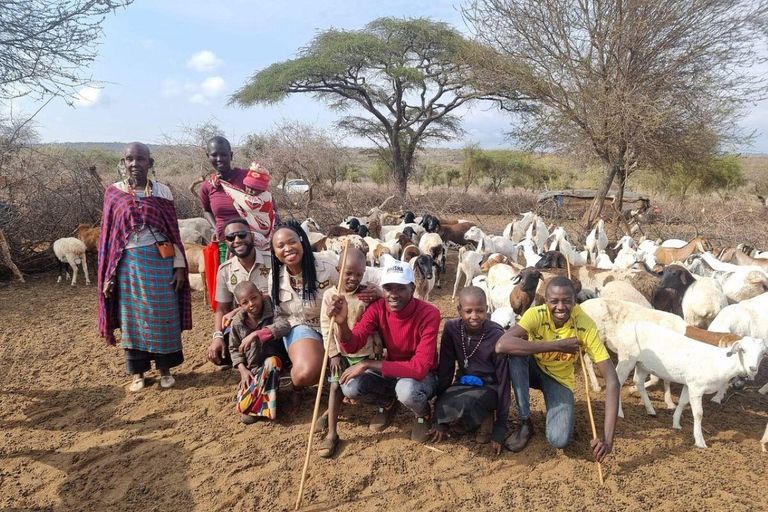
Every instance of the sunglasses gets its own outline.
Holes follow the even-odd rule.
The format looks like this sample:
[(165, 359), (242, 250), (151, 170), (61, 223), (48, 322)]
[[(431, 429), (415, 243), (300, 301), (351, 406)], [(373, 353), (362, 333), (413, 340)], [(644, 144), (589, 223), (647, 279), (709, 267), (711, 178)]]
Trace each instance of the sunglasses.
[(245, 239), (249, 234), (249, 232), (245, 230), (241, 230), (236, 232), (230, 233), (226, 235), (225, 236), (226, 241), (231, 242), (235, 241), (236, 238)]

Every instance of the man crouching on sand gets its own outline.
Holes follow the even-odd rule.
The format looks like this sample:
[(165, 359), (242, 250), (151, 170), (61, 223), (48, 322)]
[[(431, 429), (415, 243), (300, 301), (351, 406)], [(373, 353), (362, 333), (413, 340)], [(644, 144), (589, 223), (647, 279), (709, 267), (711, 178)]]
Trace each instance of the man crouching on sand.
[(595, 459), (601, 463), (612, 450), (620, 387), (616, 373), (605, 347), (598, 337), (596, 325), (575, 302), (576, 294), (573, 282), (559, 275), (550, 281), (545, 292), (545, 304), (527, 310), (518, 323), (503, 335), (496, 344), (496, 351), (508, 355), (509, 372), (517, 403), (520, 423), (516, 430), (506, 441), (505, 446), (515, 453), (523, 450), (533, 433), (533, 428), (530, 418), (530, 387), (542, 390), (546, 405), (546, 436), (550, 444), (557, 448), (563, 448), (571, 442), (575, 419), (573, 387), (575, 363), (580, 344), (596, 364), (606, 383), (604, 434), (603, 439), (592, 439), (590, 445)]
[(411, 440), (424, 444), (428, 437), (431, 410), (429, 400), (435, 395), (437, 387), (437, 339), (440, 321), (440, 312), (435, 306), (413, 297), (415, 288), (412, 268), (407, 264), (393, 259), (383, 269), (381, 284), (384, 295), (368, 307), (352, 331), (347, 322), (348, 306), (344, 295), (334, 295), (326, 313), (337, 323), (337, 338), (345, 353), (355, 353), (365, 346), (370, 335), (378, 331), (387, 350), (386, 360), (380, 361), (367, 359), (346, 369), (339, 380), (343, 394), (350, 399), (378, 406), (378, 412), (369, 425), (372, 430), (381, 432), (390, 425), (397, 411), (396, 402), (401, 402), (413, 412), (415, 417)]

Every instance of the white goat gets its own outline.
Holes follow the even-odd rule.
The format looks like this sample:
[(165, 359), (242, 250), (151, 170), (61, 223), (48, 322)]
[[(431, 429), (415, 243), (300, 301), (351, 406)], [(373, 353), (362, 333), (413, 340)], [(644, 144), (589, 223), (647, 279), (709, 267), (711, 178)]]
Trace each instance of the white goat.
[(461, 273), (465, 276), (464, 284), (462, 288), (468, 286), (477, 275), (480, 274), (480, 266), (482, 262), (482, 255), (476, 251), (469, 250), (465, 247), (461, 247), (459, 250), (459, 260), (457, 266), (456, 277), (452, 296), (452, 300), (454, 300), (458, 289)]
[(86, 246), (82, 241), (77, 238), (71, 237), (57, 239), (53, 244), (53, 251), (58, 261), (59, 271), (59, 275), (57, 283), (61, 282), (64, 274), (69, 278), (69, 273), (66, 268), (67, 263), (72, 269), (73, 273), (71, 285), (75, 287), (78, 271), (77, 265), (81, 263), (85, 275), (86, 285), (90, 285), (86, 256)]
[(567, 258), (571, 265), (582, 266), (587, 263), (587, 251), (580, 253), (574, 250), (568, 239), (564, 228), (560, 226), (554, 229), (551, 237), (555, 237), (549, 249), (550, 251), (554, 250), (558, 250)]
[[(757, 373), (760, 362), (768, 349), (763, 340), (747, 337), (737, 341), (729, 348), (721, 348), (707, 345), (650, 322), (627, 323), (619, 329), (619, 337), (628, 341), (619, 347), (617, 373), (620, 381), (625, 380), (633, 368), (635, 372), (634, 379), (648, 414), (656, 415), (642, 383), (651, 372), (664, 380), (684, 384), (673, 418), (673, 427), (679, 430), (683, 408), (690, 401), (694, 419), (694, 430), (695, 446), (702, 448), (707, 448), (702, 432), (701, 421), (703, 417), (702, 398), (704, 394), (719, 392), (733, 377), (746, 376), (753, 379)], [(619, 416), (624, 418), (620, 400)]]
[[(521, 241), (517, 246), (523, 249), (525, 261), (525, 266), (532, 267), (530, 266), (535, 266), (537, 262), (541, 259), (541, 256), (535, 251), (534, 247), (534, 243), (530, 239), (526, 238)], [(516, 258), (515, 261), (519, 261)]]
[(587, 237), (585, 247), (593, 262), (596, 261), (598, 255), (604, 251), (608, 245), (608, 240), (604, 225), (604, 220), (600, 219), (596, 227), (591, 231)]
[(549, 230), (543, 220), (539, 217), (535, 216), (527, 230), (525, 237), (533, 242), (535, 250), (540, 253), (546, 252), (546, 243), (550, 236)]
[(512, 241), (501, 236), (488, 235), (480, 228), (476, 226), (471, 226), (464, 235), (465, 240), (476, 242), (477, 251), (482, 254), (501, 253), (517, 262), (516, 246)]
[(532, 222), (534, 217), (534, 213), (529, 211), (523, 214), (523, 218), (518, 221), (508, 223), (502, 234), (503, 237), (509, 239), (514, 243), (519, 243), (524, 238), (525, 234)]

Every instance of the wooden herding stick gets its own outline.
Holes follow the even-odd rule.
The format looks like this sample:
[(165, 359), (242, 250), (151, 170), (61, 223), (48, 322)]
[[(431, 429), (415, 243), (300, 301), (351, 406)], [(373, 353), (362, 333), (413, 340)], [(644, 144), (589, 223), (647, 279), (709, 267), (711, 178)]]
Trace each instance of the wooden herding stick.
[[(590, 397), (587, 373), (581, 349), (579, 346), (578, 353), (578, 357), (580, 365), (581, 366), (585, 385), (585, 392), (589, 416), (592, 431), (594, 440), (598, 438)], [(600, 484), (603, 485), (604, 481), (602, 471), (602, 467), (600, 462), (596, 460), (598, 468), (598, 475)], [(566, 254), (567, 271), (568, 279), (571, 280), (571, 268), (568, 256)], [(577, 327), (574, 319), (572, 317), (571, 319), (576, 335), (578, 332)]]
[[(295, 510), (299, 510), (302, 503), (304, 487), (310, 459), (316, 422), (318, 417), (322, 392), (324, 384), (329, 356), (328, 355), (328, 347), (324, 344), (324, 353), (312, 420), (311, 422), (306, 454), (296, 503)], [(348, 238), (345, 242), (339, 270), (339, 283), (337, 291), (341, 292), (342, 281), (346, 265), (349, 246)], [(333, 342), (334, 330), (336, 324), (334, 319), (331, 320), (328, 332), (328, 343)]]

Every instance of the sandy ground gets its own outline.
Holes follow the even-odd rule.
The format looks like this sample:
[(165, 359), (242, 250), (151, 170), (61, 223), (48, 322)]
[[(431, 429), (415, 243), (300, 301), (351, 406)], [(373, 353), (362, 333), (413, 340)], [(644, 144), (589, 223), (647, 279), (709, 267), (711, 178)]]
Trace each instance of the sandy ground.
[[(315, 393), (306, 393), (299, 416), (245, 427), (238, 421), (232, 402), (238, 378), (236, 372), (219, 370), (204, 362), (203, 351), (210, 337), (212, 318), (199, 293), (194, 296), (194, 330), (183, 333), (186, 361), (176, 372), (177, 387), (161, 392), (155, 372), (151, 386), (140, 394), (129, 393), (121, 350), (104, 346), (96, 334), (96, 292), (95, 287), (56, 285), (54, 275), (33, 276), (26, 285), (0, 285), (0, 510), (90, 511), (135, 510), (147, 511), (292, 510), (296, 497)], [(577, 377), (575, 440), (565, 451), (550, 447), (543, 435), (543, 399), (533, 391), (533, 419), (538, 430), (530, 445), (520, 454), (491, 455), (488, 446), (475, 445), (472, 437), (454, 439), (437, 446), (440, 452), (410, 443), (410, 417), (402, 411), (393, 425), (381, 434), (370, 433), (366, 425), (374, 410), (363, 406), (344, 406), (340, 428), (342, 442), (335, 460), (323, 460), (313, 455), (304, 501), (306, 510), (498, 510), (523, 507), (527, 510), (768, 510), (768, 499), (764, 487), (768, 457), (761, 455), (758, 442), (768, 419), (768, 398), (756, 392), (768, 378), (767, 364), (756, 380), (721, 406), (705, 400), (703, 425), (709, 450), (694, 448), (690, 408), (685, 411), (682, 432), (671, 429), (672, 411), (665, 410), (660, 388), (650, 394), (659, 417), (648, 417), (638, 398), (623, 392), (626, 420), (619, 420), (613, 455), (604, 466), (606, 486), (598, 487), (595, 463), (588, 458), (590, 432), (582, 379)], [(446, 284), (435, 300), (446, 319), (455, 315), (450, 297), (457, 256), (452, 251)], [(599, 431), (602, 425), (603, 393), (592, 393)], [(508, 425), (514, 426), (514, 406)]]

